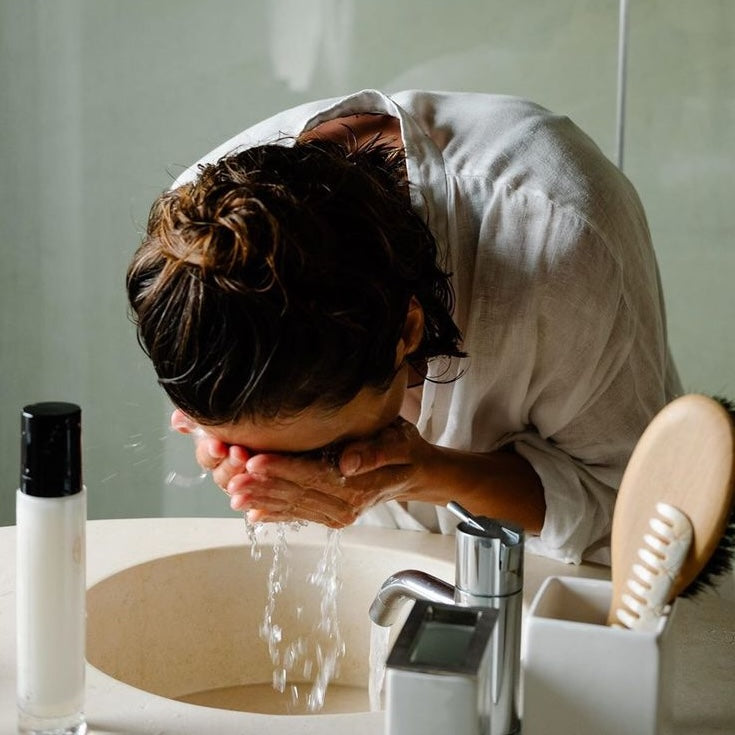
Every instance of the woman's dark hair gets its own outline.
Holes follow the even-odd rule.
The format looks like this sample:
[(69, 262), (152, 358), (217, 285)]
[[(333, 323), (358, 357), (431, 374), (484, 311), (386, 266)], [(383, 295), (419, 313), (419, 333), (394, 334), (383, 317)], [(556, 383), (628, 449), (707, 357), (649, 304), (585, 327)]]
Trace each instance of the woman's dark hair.
[(430, 230), (410, 206), (402, 152), (375, 144), (349, 148), (332, 141), (306, 140), (290, 145), (272, 144), (237, 152), (202, 167), (196, 180), (162, 194), (152, 205), (146, 235), (127, 270), (127, 289), (140, 344), (153, 361), (159, 380), (175, 405), (204, 425), (296, 414), (310, 406), (329, 410), (346, 404), (364, 387), (387, 388), (395, 373), (395, 356), (411, 297), (415, 296), (425, 312), (425, 331), (419, 349), (408, 358), (418, 368), (437, 355), (464, 356), (458, 346), (462, 337), (450, 316), (454, 300), (448, 277), (437, 265), (437, 247)]

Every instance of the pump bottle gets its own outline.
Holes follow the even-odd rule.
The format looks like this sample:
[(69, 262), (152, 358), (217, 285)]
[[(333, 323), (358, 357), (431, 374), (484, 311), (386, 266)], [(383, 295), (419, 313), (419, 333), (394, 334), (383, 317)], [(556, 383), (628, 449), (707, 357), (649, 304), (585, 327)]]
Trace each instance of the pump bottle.
[(29, 404), (22, 412), (21, 441), (21, 477), (16, 499), (17, 547), (17, 695), (19, 733), (26, 735), (83, 735), (87, 730), (83, 711), (85, 660), (85, 554), (86, 490), (82, 485), (81, 456), (81, 409), (74, 404), (59, 402)]

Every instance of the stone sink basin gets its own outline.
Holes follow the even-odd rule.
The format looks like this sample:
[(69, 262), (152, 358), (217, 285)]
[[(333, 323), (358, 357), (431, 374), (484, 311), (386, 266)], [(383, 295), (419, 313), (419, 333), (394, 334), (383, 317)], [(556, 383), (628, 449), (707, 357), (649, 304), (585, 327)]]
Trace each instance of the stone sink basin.
[[(258, 714), (314, 717), (370, 711), (368, 693), (371, 624), (366, 611), (383, 580), (401, 568), (421, 568), (452, 583), (454, 572), (452, 563), (395, 543), (397, 534), (356, 529), (339, 532), (328, 548), (338, 547), (336, 605), (322, 613), (322, 602), (329, 602), (329, 589), (313, 579), (327, 548), (327, 530), (321, 527), (286, 528), (279, 539), (276, 527), (266, 526), (258, 531), (256, 549), (259, 558), (253, 558), (244, 522), (236, 521), (234, 545), (219, 545), (223, 539), (212, 536), (217, 545), (163, 556), (128, 567), (97, 582), (88, 589), (87, 656), (89, 663), (110, 677), (151, 694), (196, 705)], [(288, 575), (270, 595), (270, 618), (277, 629), (271, 645), (278, 655), (274, 665), (267, 642), (259, 633), (269, 601), (270, 574)], [(321, 656), (337, 658), (340, 673), (329, 682), (322, 706), (318, 697), (326, 692), (317, 677), (320, 663), (314, 644), (319, 643)], [(339, 637), (344, 645), (344, 655), (336, 656)], [(277, 547), (278, 566), (273, 567), (274, 543)], [(331, 620), (336, 630), (319, 630)], [(309, 696), (316, 696), (317, 705), (309, 707)], [(280, 682), (279, 691), (273, 687), (274, 677)]]

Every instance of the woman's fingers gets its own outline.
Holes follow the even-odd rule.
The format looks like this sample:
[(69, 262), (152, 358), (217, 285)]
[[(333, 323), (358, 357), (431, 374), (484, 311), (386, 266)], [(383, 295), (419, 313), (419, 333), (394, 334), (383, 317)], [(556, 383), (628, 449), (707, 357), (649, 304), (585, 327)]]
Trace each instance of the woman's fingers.
[(310, 481), (295, 482), (280, 475), (255, 473), (251, 471), (233, 477), (225, 489), (231, 497), (231, 507), (235, 510), (257, 510), (265, 514), (270, 521), (277, 515), (280, 519), (299, 519), (319, 522), (331, 526), (344, 526), (353, 522), (360, 510), (348, 495), (355, 491), (347, 491), (340, 476), (333, 468), (318, 462), (311, 462), (315, 467), (308, 476)]
[(248, 473), (258, 476), (266, 476), (283, 479), (302, 487), (310, 487), (330, 491), (344, 483), (343, 477), (335, 466), (326, 460), (274, 454), (256, 454), (247, 460), (246, 469)]
[(411, 462), (412, 440), (414, 433), (418, 438), (418, 433), (413, 425), (402, 419), (398, 419), (373, 437), (352, 442), (345, 446), (340, 457), (339, 464), (340, 471), (346, 476), (350, 476), (368, 473), (385, 466), (407, 464)]
[(172, 412), (170, 422), (172, 428), (180, 433), (193, 435), (195, 445), (195, 454), (197, 463), (206, 471), (211, 471), (215, 483), (224, 489), (232, 477), (243, 472), (246, 463), (250, 456), (246, 449), (237, 445), (229, 445), (207, 434), (205, 429), (194, 422), (181, 409), (177, 409)]
[[(225, 491), (231, 479), (245, 471), (245, 466), (250, 456), (246, 449), (237, 445), (227, 445), (210, 438), (210, 443), (205, 449), (203, 460), (218, 463), (212, 468), (212, 476), (215, 483)], [(220, 453), (224, 447), (224, 454)]]
[(228, 456), (229, 450), (228, 445), (201, 432), (193, 433), (195, 445), (195, 455), (197, 463), (206, 471), (216, 471), (217, 469)]

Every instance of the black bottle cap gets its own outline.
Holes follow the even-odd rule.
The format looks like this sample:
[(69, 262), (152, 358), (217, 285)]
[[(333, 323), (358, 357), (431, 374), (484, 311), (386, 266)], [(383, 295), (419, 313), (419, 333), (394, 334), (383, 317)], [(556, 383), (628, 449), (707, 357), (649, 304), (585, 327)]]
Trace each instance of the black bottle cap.
[(62, 402), (46, 402), (28, 405), (23, 409), (21, 433), (21, 472), (20, 489), (24, 494), (41, 497), (59, 497), (77, 494), (82, 488), (81, 453), (81, 408), (75, 404)]

